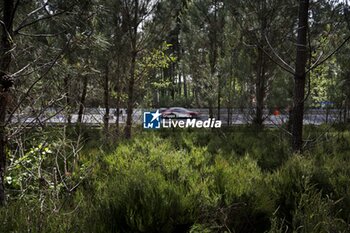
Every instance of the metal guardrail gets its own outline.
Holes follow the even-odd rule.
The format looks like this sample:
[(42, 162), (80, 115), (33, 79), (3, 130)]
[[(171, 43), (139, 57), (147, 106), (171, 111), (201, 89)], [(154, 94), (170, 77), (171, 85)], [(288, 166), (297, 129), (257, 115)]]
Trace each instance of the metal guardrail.
[[(31, 116), (30, 114), (14, 114), (11, 120), (11, 123), (18, 124), (18, 123), (27, 124), (35, 124), (39, 123), (52, 124), (63, 124), (68, 123), (68, 117), (61, 112), (59, 114), (51, 109), (49, 113), (43, 112), (45, 113), (38, 117)], [(325, 123), (333, 123), (339, 121), (342, 111), (338, 109), (309, 109), (305, 111), (304, 118), (304, 124), (308, 124), (319, 125)], [(229, 116), (227, 109), (221, 109), (220, 114), (220, 118), (224, 126), (228, 121), (229, 117), (231, 117), (230, 124), (236, 125), (249, 124), (251, 123), (254, 117), (254, 109), (233, 109)], [(105, 111), (101, 108), (87, 108), (82, 117), (82, 124), (101, 125), (103, 122)], [(269, 125), (279, 125), (287, 122), (289, 118), (288, 114), (284, 111), (277, 115), (274, 115), (265, 109), (264, 114), (264, 124)], [(135, 109), (133, 113), (133, 122), (137, 124), (141, 124), (143, 120), (143, 109)], [(205, 120), (209, 118), (209, 109), (190, 109), (189, 110), (201, 113), (201, 118)], [(126, 121), (126, 113), (125, 109), (120, 109), (121, 113), (119, 117), (119, 123), (123, 125)], [(109, 122), (111, 124), (115, 124), (116, 120), (115, 109), (110, 109)], [(75, 113), (70, 115), (71, 117), (71, 123), (77, 123), (78, 115)], [(156, 111), (156, 109), (148, 109), (145, 111)], [(217, 113), (214, 109), (214, 118), (216, 118)]]

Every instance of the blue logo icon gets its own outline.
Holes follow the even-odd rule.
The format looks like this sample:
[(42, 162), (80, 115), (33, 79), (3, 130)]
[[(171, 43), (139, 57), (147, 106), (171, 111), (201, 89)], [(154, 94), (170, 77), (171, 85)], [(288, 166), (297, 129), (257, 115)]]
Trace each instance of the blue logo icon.
[(161, 122), (160, 117), (162, 114), (159, 113), (159, 110), (155, 111), (157, 112), (144, 112), (143, 124), (143, 128), (146, 129), (160, 129)]

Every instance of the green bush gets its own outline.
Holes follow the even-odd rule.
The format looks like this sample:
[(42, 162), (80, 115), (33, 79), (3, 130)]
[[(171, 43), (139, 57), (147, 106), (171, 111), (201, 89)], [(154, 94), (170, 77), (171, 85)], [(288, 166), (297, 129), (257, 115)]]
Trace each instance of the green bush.
[[(255, 189), (255, 184), (263, 179), (262, 173), (256, 162), (248, 157), (227, 159), (219, 155), (213, 155), (207, 151), (206, 147), (200, 147), (192, 146), (191, 152), (185, 149), (178, 149), (178, 145), (153, 135), (145, 139), (136, 139), (130, 143), (122, 145), (113, 153), (104, 158), (105, 168), (99, 176), (105, 178), (96, 182), (97, 189), (96, 193), (98, 206), (97, 214), (100, 218), (94, 218), (99, 224), (92, 224), (99, 227), (94, 232), (187, 232), (193, 224), (197, 224), (224, 229), (249, 229), (249, 232), (262, 232), (267, 228), (269, 215), (263, 210), (255, 208), (256, 200), (259, 196)], [(258, 229), (258, 227), (250, 228), (252, 221), (263, 223), (265, 227)], [(192, 226), (191, 231), (195, 230)]]
[[(281, 232), (288, 228), (292, 232), (301, 232), (305, 233), (312, 232), (347, 232), (349, 229), (345, 221), (341, 216), (341, 205), (342, 199), (337, 199), (336, 190), (333, 186), (330, 187), (329, 181), (332, 180), (332, 174), (322, 170), (322, 166), (314, 166), (319, 163), (315, 157), (308, 157), (295, 155), (280, 169), (268, 177), (266, 181), (267, 192), (271, 194), (272, 199), (276, 209), (275, 216), (271, 221), (272, 223), (271, 232)], [(328, 194), (323, 193), (324, 187), (327, 186)], [(330, 177), (325, 177), (327, 173)], [(328, 165), (327, 161), (324, 165)]]
[[(321, 143), (317, 143), (306, 151), (303, 156), (291, 154), (287, 148), (287, 141), (280, 132), (273, 130), (256, 131), (247, 127), (237, 129), (252, 130), (248, 132), (231, 130), (213, 131), (180, 130), (155, 132), (149, 131), (141, 133), (129, 141), (119, 141), (116, 149), (105, 152), (102, 147), (86, 147), (80, 152), (78, 164), (85, 169), (93, 169), (82, 179), (76, 176), (87, 173), (80, 171), (70, 177), (64, 177), (66, 182), (81, 181), (77, 189), (71, 192), (57, 192), (53, 195), (42, 191), (34, 179), (30, 179), (26, 184), (36, 189), (26, 189), (25, 199), (12, 194), (8, 207), (0, 209), (0, 232), (78, 232), (86, 233), (163, 232), (168, 233), (195, 232), (241, 232), (252, 233), (303, 232), (349, 232), (350, 206), (350, 159), (348, 151), (344, 150), (349, 142), (349, 134), (345, 131), (338, 134), (332, 131)], [(31, 161), (27, 167), (36, 172), (41, 155), (35, 152), (35, 146), (33, 152), (28, 151), (28, 156), (13, 162), (9, 172), (12, 182), (9, 187), (17, 188), (19, 179), (26, 179), (25, 168), (15, 164)], [(51, 163), (43, 163), (43, 168), (49, 169)], [(49, 173), (45, 173), (46, 180), (52, 179)]]

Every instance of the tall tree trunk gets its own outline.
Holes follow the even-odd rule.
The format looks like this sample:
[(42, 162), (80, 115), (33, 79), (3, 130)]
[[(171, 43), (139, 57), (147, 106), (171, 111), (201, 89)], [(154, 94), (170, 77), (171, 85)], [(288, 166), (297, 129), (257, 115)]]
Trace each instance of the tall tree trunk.
[(130, 33), (132, 34), (131, 38), (131, 58), (130, 75), (128, 85), (128, 91), (127, 112), (127, 117), (125, 129), (124, 134), (125, 132), (125, 138), (130, 140), (131, 136), (132, 124), (132, 118), (134, 102), (134, 95), (135, 73), (136, 66), (137, 48), (137, 30), (139, 22), (139, 14), (138, 16), (139, 8), (139, 0), (134, 0), (135, 4), (135, 8), (132, 29), (134, 30)]
[(106, 141), (108, 139), (109, 129), (109, 117), (110, 113), (109, 100), (109, 66), (108, 61), (105, 68), (104, 83), (104, 106), (105, 110), (104, 119), (104, 125), (105, 137)]
[(6, 121), (6, 113), (8, 105), (8, 100), (9, 92), (10, 91), (2, 89), (0, 95), (0, 206), (6, 205), (5, 204), (5, 199), (6, 201), (5, 195), (4, 178), (5, 174), (7, 157), (6, 156), (6, 147), (7, 143), (6, 136), (6, 125), (5, 127)]
[(292, 133), (292, 148), (293, 152), (297, 153), (301, 153), (302, 151), (303, 119), (304, 113), (305, 84), (306, 75), (305, 71), (307, 62), (307, 38), (308, 22), (308, 18), (309, 0), (300, 0), (299, 3), (298, 29), (297, 42), (296, 66), (295, 70), (294, 79), (293, 114)]
[(82, 123), (82, 120), (84, 112), (85, 106), (85, 102), (87, 93), (88, 79), (88, 78), (85, 74), (83, 77), (83, 87), (81, 96), (79, 106), (78, 117), (77, 121), (78, 125)]
[[(209, 59), (211, 76), (214, 79), (217, 74), (217, 70), (216, 65), (217, 67), (218, 49), (218, 40), (217, 36), (218, 32), (218, 28), (217, 9), (217, 0), (215, 0), (214, 3), (214, 19), (212, 23), (211, 21), (211, 24), (209, 32), (209, 39), (210, 43), (209, 47), (210, 47)], [(209, 114), (210, 118), (213, 118), (214, 114), (215, 100), (215, 96), (214, 98), (209, 95), (211, 94), (208, 95), (209, 109)], [(211, 89), (209, 90), (214, 91), (215, 87), (214, 89), (210, 84)], [(219, 101), (219, 93), (218, 95), (217, 104)], [(218, 79), (218, 86), (219, 84), (219, 77), (217, 77)], [(218, 116), (221, 115), (219, 114), (221, 113), (217, 112)]]
[(184, 70), (184, 67), (182, 72), (183, 78), (183, 87), (184, 95), (186, 103), (187, 104), (188, 95), (187, 86), (187, 82)]
[(71, 124), (71, 118), (72, 120), (71, 112), (72, 108), (71, 104), (70, 89), (70, 77), (68, 74), (64, 79), (64, 87), (65, 95), (66, 109), (66, 115), (68, 126), (72, 125)]
[(128, 92), (127, 111), (127, 117), (125, 129), (125, 138), (129, 139), (131, 138), (132, 120), (133, 109), (134, 101), (134, 92), (135, 74), (136, 52), (134, 52), (132, 56), (132, 58), (130, 70), (130, 74), (128, 86)]
[(346, 102), (345, 117), (344, 115), (345, 121), (345, 123), (350, 123), (349, 118), (350, 120), (350, 109), (349, 105), (350, 107), (350, 102), (349, 97), (347, 97)]
[(221, 79), (219, 74), (218, 76), (218, 91), (217, 106), (217, 119), (220, 120), (221, 116)]
[[(181, 72), (179, 72), (178, 77), (178, 96), (181, 97), (182, 93), (182, 81)], [(179, 66), (177, 66), (177, 70), (179, 70)]]
[(349, 102), (348, 97), (346, 97), (344, 103), (343, 111), (344, 109), (343, 117), (344, 119), (343, 120), (345, 124), (348, 123), (348, 119), (349, 115), (348, 116), (349, 112)]
[(194, 98), (196, 103), (196, 106), (201, 106), (201, 104), (199, 100), (199, 89), (198, 84), (193, 84), (196, 86), (192, 88), (192, 93), (193, 97), (191, 98)]
[(293, 112), (293, 108), (289, 106), (288, 109), (288, 118), (287, 127), (287, 131), (290, 132), (292, 131), (293, 117), (294, 116)]
[[(120, 68), (120, 58), (118, 58), (117, 63), (117, 72), (116, 76), (117, 76), (115, 87), (115, 91), (117, 95), (116, 102), (116, 110), (115, 114), (116, 118), (115, 124), (116, 122), (116, 127), (115, 132), (116, 136), (119, 136), (119, 128), (120, 110), (120, 101), (121, 91), (120, 84), (121, 86), (120, 77), (121, 76), (120, 73), (121, 73)], [(125, 66), (123, 66), (123, 74), (125, 74), (125, 70), (124, 72)]]
[(232, 96), (232, 77), (230, 74), (229, 83), (229, 90), (228, 94), (227, 109), (227, 126), (230, 126), (232, 119), (232, 100), (231, 102)]
[(263, 53), (262, 49), (258, 48), (257, 68), (256, 87), (256, 113), (254, 121), (255, 125), (262, 126), (264, 119), (263, 119), (265, 91), (265, 65)]
[(227, 124), (229, 127), (232, 123), (233, 113), (233, 98), (235, 94), (235, 79), (233, 76), (233, 61), (235, 56), (234, 51), (231, 54), (230, 59), (230, 63), (229, 82), (228, 102), (227, 111)]
[[(259, 43), (258, 50), (257, 60), (256, 81), (255, 91), (256, 97), (256, 113), (254, 121), (257, 126), (262, 126), (264, 121), (264, 103), (266, 88), (266, 74), (265, 76), (266, 68), (266, 60), (264, 54), (263, 48), (260, 47), (263, 46), (264, 37), (266, 33), (267, 26), (267, 22), (266, 15), (262, 15), (260, 19), (259, 18), (261, 29), (260, 34), (261, 37), (258, 42)], [(266, 0), (262, 0), (264, 1), (260, 1), (260, 8), (261, 12), (266, 12)]]
[(214, 118), (214, 113), (213, 108), (214, 110), (213, 105), (211, 99), (209, 99), (209, 106), (208, 104), (209, 112), (209, 118)]
[(115, 135), (118, 137), (119, 133), (119, 129), (120, 125), (119, 127), (120, 115), (120, 98), (118, 95), (117, 97), (116, 110), (115, 114), (116, 118), (115, 124), (116, 123)]
[(170, 72), (169, 74), (171, 78), (172, 82), (171, 93), (172, 100), (174, 103), (175, 99), (176, 85), (175, 77), (176, 78), (174, 74), (173, 65), (172, 63), (169, 67), (169, 72)]
[(5, 205), (6, 198), (5, 194), (4, 179), (6, 167), (6, 146), (7, 142), (6, 131), (6, 113), (8, 108), (10, 96), (10, 89), (13, 85), (13, 81), (11, 79), (8, 75), (10, 69), (10, 65), (12, 60), (12, 38), (13, 32), (12, 25), (14, 13), (14, 0), (4, 0), (2, 12), (3, 12), (2, 35), (0, 45), (0, 206)]

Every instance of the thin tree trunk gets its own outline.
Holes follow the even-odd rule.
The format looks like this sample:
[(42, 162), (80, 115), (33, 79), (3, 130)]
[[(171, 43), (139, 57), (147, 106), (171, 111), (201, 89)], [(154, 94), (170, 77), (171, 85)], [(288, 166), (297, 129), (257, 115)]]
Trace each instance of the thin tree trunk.
[(183, 85), (184, 95), (186, 103), (187, 104), (188, 95), (187, 86), (187, 82), (184, 70), (183, 72)]
[[(117, 78), (115, 87), (115, 91), (117, 95), (116, 104), (116, 110), (115, 114), (116, 118), (116, 126), (115, 133), (117, 137), (119, 134), (119, 128), (120, 110), (120, 99), (121, 91), (120, 84), (121, 86), (120, 77), (120, 60), (118, 57), (117, 66)], [(125, 72), (123, 72), (124, 75)], [(124, 71), (124, 67), (123, 70)]]
[(344, 112), (344, 123), (348, 123), (348, 119), (349, 115), (348, 116), (349, 112), (349, 101), (347, 97), (345, 101)]
[(66, 115), (68, 126), (72, 125), (71, 124), (71, 118), (72, 120), (71, 113), (71, 105), (70, 89), (70, 77), (69, 75), (64, 78), (64, 87), (65, 95), (66, 109)]
[(347, 123), (347, 109), (345, 106), (343, 119), (344, 123)]
[[(182, 91), (182, 79), (181, 74), (179, 71), (178, 78), (178, 83), (179, 81), (178, 86), (178, 93), (179, 97), (181, 97)], [(177, 68), (179, 67), (178, 65)]]
[(199, 89), (196, 83), (195, 86), (192, 90), (193, 96), (194, 99), (195, 97), (196, 105), (196, 106), (200, 106), (201, 105), (199, 99)]
[(120, 115), (119, 111), (120, 113), (120, 98), (118, 95), (117, 99), (116, 110), (115, 114), (116, 118), (116, 130), (115, 132), (117, 137), (119, 134), (119, 127)]
[(217, 119), (220, 120), (221, 116), (221, 79), (219, 74), (218, 76), (218, 91), (217, 106)]
[(79, 106), (78, 117), (77, 121), (78, 125), (82, 123), (82, 120), (84, 112), (85, 106), (85, 102), (87, 93), (88, 79), (88, 78), (85, 74), (83, 77), (83, 87), (81, 96)]
[(176, 89), (175, 76), (173, 70), (173, 65), (172, 63), (169, 67), (170, 75), (172, 81), (171, 94), (172, 100), (174, 103), (175, 99), (175, 93)]
[(262, 126), (263, 122), (264, 101), (265, 83), (264, 64), (262, 51), (259, 47), (258, 51), (257, 66), (256, 88), (256, 113), (255, 117), (254, 122), (257, 126)]
[(213, 105), (211, 100), (209, 100), (209, 118), (213, 118), (214, 116)]
[(288, 117), (289, 117), (287, 125), (287, 131), (290, 132), (292, 131), (293, 117), (294, 113), (293, 115), (293, 108), (289, 107), (288, 108)]
[(304, 113), (305, 84), (306, 75), (305, 71), (307, 62), (307, 38), (308, 22), (308, 18), (309, 0), (299, 0), (298, 32), (297, 39), (297, 44), (296, 65), (294, 79), (293, 113), (292, 134), (292, 148), (293, 152), (297, 153), (301, 153), (302, 151), (303, 119)]
[(229, 82), (229, 90), (228, 94), (229, 94), (228, 98), (227, 115), (227, 124), (229, 127), (232, 123), (233, 113), (233, 97), (235, 93), (235, 79), (233, 76), (233, 64), (234, 54), (232, 51), (230, 59), (230, 65)]
[(131, 60), (130, 73), (128, 89), (127, 113), (127, 119), (124, 134), (125, 132), (125, 138), (130, 140), (131, 136), (132, 124), (132, 119), (134, 100), (134, 95), (135, 73), (136, 66), (137, 48), (137, 28), (139, 19), (138, 18), (139, 4), (139, 0), (135, 0), (135, 9), (133, 23), (133, 29), (131, 38), (131, 46), (132, 50), (131, 55)]
[(109, 66), (108, 61), (105, 68), (104, 86), (104, 105), (105, 111), (104, 120), (104, 124), (105, 138), (108, 139), (109, 129), (109, 117), (110, 113), (109, 100)]
[[(263, 39), (267, 27), (267, 23), (266, 16), (262, 15), (260, 19), (261, 29), (260, 34), (261, 32), (261, 37), (258, 43), (259, 43), (257, 61), (257, 65), (256, 90), (256, 112), (255, 119), (254, 121), (256, 125), (260, 127), (263, 125), (264, 119), (264, 104), (266, 85), (266, 74), (265, 76), (266, 68), (266, 60), (264, 55), (263, 48), (259, 48), (261, 47), (263, 43)], [(264, 12), (266, 11), (266, 4), (265, 0), (261, 2), (261, 11)]]
[[(216, 68), (217, 64), (218, 50), (218, 44), (217, 33), (218, 29), (217, 10), (217, 0), (215, 0), (214, 3), (214, 19), (212, 23), (211, 28), (209, 32), (210, 50), (209, 60), (210, 66), (211, 78), (213, 78), (218, 75), (217, 74), (217, 70)], [(215, 102), (215, 97), (213, 98), (209, 95), (208, 94), (209, 110), (209, 114), (210, 118), (213, 118), (214, 114)], [(215, 88), (210, 88), (211, 91), (214, 91)], [(220, 114), (218, 111), (218, 118)], [(219, 81), (219, 77), (217, 77), (218, 81)], [(219, 93), (217, 93), (219, 99)], [(219, 83), (218, 82), (218, 87), (219, 85)], [(219, 100), (216, 101), (219, 102)]]
[(228, 95), (229, 93), (227, 104), (227, 126), (230, 126), (231, 125), (232, 117), (232, 104), (231, 100), (232, 96), (232, 83), (231, 76), (229, 81), (230, 83), (229, 87), (229, 91)]
[(2, 12), (3, 12), (2, 35), (0, 45), (0, 206), (4, 206), (6, 201), (4, 180), (5, 174), (7, 157), (6, 154), (7, 139), (6, 134), (6, 113), (8, 108), (10, 96), (10, 89), (13, 85), (12, 80), (7, 75), (10, 69), (10, 65), (12, 60), (12, 33), (13, 35), (12, 25), (14, 13), (14, 0), (4, 0)]
[(6, 147), (7, 143), (6, 138), (6, 129), (5, 125), (6, 121), (6, 114), (8, 103), (7, 104), (8, 91), (6, 90), (2, 90), (0, 94), (0, 206), (1, 206), (5, 205), (5, 199), (6, 201), (5, 194), (4, 179), (6, 167), (6, 159), (7, 161), (6, 152)]
[(132, 120), (133, 108), (134, 102), (133, 98), (134, 92), (135, 72), (136, 54), (135, 52), (132, 56), (131, 66), (130, 71), (129, 83), (128, 88), (128, 92), (127, 111), (127, 117), (125, 129), (125, 138), (129, 139), (131, 138)]

